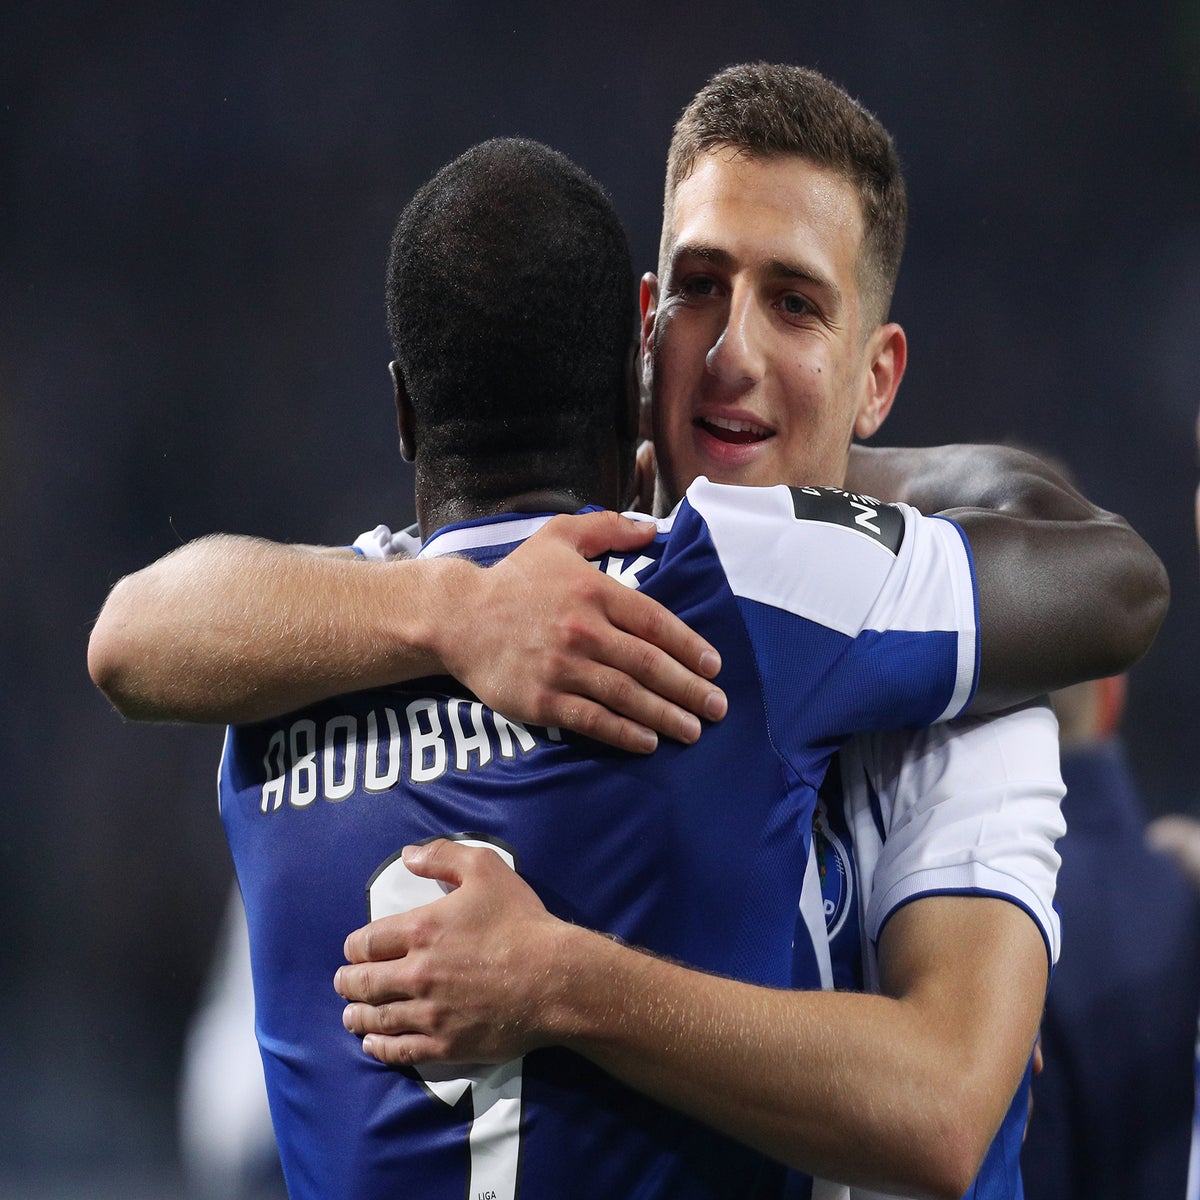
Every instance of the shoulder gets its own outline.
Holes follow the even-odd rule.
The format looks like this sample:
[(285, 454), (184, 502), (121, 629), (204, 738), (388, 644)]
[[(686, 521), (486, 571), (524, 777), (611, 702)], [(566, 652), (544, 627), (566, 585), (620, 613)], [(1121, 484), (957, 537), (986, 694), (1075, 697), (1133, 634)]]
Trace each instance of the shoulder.
[(736, 523), (741, 520), (777, 522), (786, 526), (814, 526), (818, 529), (797, 530), (795, 537), (818, 536), (822, 526), (827, 533), (836, 530), (855, 535), (895, 555), (903, 543), (907, 523), (916, 512), (902, 505), (887, 504), (833, 487), (745, 487), (715, 484), (702, 477), (693, 482), (686, 495), (686, 503), (710, 523)]
[(855, 739), (844, 757), (851, 773), (870, 780), (874, 791), (891, 796), (900, 810), (943, 796), (976, 791), (1021, 780), (1039, 780), (1056, 792), (1061, 793), (1057, 723), (1048, 703), (1038, 702), (988, 716), (966, 717), (928, 729), (885, 731)]
[(1058, 955), (1059, 927), (1052, 905), (1059, 858), (1054, 845), (1065, 829), (1060, 806), (1064, 790), (1058, 764), (1057, 725), (1048, 705), (1035, 704), (988, 717), (964, 718), (929, 730), (881, 733), (855, 739), (841, 755), (847, 812), (860, 853), (872, 844), (867, 924), (873, 938), (897, 906), (929, 892), (993, 895), (1012, 900), (1029, 912), (1041, 929), (1052, 959)]
[(689, 510), (701, 521), (735, 594), (828, 623), (852, 636), (865, 627), (952, 630), (974, 628), (974, 586), (970, 558), (959, 528), (950, 521), (924, 517), (906, 504), (886, 505), (835, 488), (747, 488), (716, 485), (701, 477), (688, 490), (675, 528), (690, 528)]

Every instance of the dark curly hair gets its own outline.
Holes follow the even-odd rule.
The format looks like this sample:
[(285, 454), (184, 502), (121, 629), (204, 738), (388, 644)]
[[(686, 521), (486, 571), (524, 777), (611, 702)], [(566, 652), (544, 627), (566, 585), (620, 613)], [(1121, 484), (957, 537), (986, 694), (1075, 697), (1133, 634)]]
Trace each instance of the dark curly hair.
[(421, 461), (471, 499), (485, 504), (524, 488), (568, 488), (587, 491), (596, 475), (596, 439), (611, 437), (619, 406), (625, 402), (635, 311), (633, 277), (626, 235), (610, 200), (592, 179), (562, 154), (529, 139), (496, 139), (477, 145), (442, 168), (415, 195), (401, 215), (392, 238), (387, 276), (387, 317), (395, 354), (418, 424)]

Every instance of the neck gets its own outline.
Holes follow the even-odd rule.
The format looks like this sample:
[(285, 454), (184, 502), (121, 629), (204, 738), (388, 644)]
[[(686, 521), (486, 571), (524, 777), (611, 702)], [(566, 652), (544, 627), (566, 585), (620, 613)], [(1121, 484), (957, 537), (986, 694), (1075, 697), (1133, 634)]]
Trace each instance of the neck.
[(568, 491), (551, 489), (539, 490), (534, 489), (484, 503), (461, 496), (442, 497), (435, 501), (418, 498), (417, 507), (418, 521), (422, 538), (426, 538), (438, 529), (450, 524), (512, 513), (572, 513), (589, 504), (599, 503), (596, 499)]

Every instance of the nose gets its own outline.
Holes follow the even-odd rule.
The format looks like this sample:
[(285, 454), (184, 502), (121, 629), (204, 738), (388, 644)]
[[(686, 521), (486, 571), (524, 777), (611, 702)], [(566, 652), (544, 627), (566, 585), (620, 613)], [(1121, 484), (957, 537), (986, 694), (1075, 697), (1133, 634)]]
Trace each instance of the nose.
[(706, 367), (710, 375), (726, 386), (741, 391), (753, 386), (761, 378), (763, 369), (762, 318), (751, 290), (735, 287), (731, 296), (725, 324), (706, 356)]

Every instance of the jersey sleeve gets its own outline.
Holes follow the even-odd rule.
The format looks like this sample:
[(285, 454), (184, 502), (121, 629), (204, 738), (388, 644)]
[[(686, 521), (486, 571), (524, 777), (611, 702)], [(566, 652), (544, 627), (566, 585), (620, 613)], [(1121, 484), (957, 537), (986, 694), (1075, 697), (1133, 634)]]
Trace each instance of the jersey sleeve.
[(952, 521), (925, 517), (907, 505), (888, 505), (831, 488), (746, 488), (715, 485), (702, 478), (689, 487), (686, 500), (705, 521), (727, 578), (758, 648), (769, 657), (764, 674), (778, 677), (800, 705), (814, 702), (785, 656), (791, 629), (797, 628), (809, 647), (803, 669), (821, 671), (822, 706), (832, 717), (831, 733), (843, 735), (866, 729), (928, 724), (958, 715), (973, 696), (978, 670), (977, 600), (973, 566), (963, 532)]
[(1041, 930), (1051, 964), (1058, 960), (1061, 932), (1053, 901), (1060, 858), (1054, 844), (1067, 828), (1060, 808), (1065, 789), (1059, 768), (1057, 724), (1048, 704), (1035, 704), (994, 716), (964, 718), (936, 728), (909, 733), (891, 732), (856, 738), (842, 751), (841, 762), (847, 809), (864, 891), (864, 934), (875, 944), (886, 921), (901, 906), (920, 897), (939, 894), (982, 895), (1006, 899), (1024, 909)]

